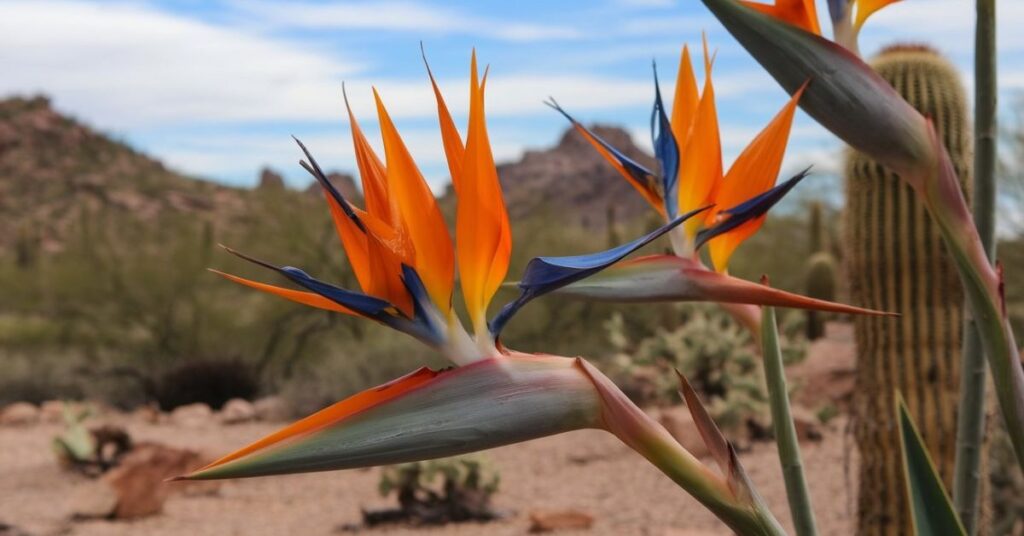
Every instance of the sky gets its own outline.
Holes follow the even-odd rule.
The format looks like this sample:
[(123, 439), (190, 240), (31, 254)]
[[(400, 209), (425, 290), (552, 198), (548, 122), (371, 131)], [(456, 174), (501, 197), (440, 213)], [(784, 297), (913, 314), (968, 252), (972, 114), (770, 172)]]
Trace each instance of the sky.
[[(174, 169), (231, 185), (253, 186), (263, 165), (276, 169), (296, 188), (311, 181), (297, 164), (300, 154), (290, 135), (303, 139), (326, 169), (352, 170), (355, 166), (341, 89), (344, 81), (352, 107), (368, 136), (380, 148), (371, 87), (376, 87), (428, 182), (439, 191), (448, 180), (432, 93), (420, 53), (421, 40), (458, 125), (466, 124), (470, 51), (476, 49), (480, 62), (491, 66), (486, 95), (489, 132), (496, 159), (508, 162), (530, 149), (542, 149), (556, 142), (568, 124), (542, 102), (550, 95), (581, 120), (624, 126), (641, 146), (650, 148), (649, 117), (653, 97), (652, 60), (657, 62), (663, 92), (671, 96), (682, 44), (699, 50), (702, 31), (717, 54), (714, 77), (726, 169), (736, 155), (785, 103), (787, 97), (696, 0), (624, 0), (480, 2), (441, 2), (422, 0), (269, 2), (264, 0), (96, 1), (0, 0), (0, 95), (48, 93), (57, 108), (161, 160)], [(866, 56), (895, 41), (931, 43), (956, 63), (970, 89), (974, 21), (972, 0), (905, 0), (874, 15), (860, 37)], [(1024, 1), (999, 2), (1000, 96), (1004, 109), (1016, 100), (1024, 79)], [(834, 175), (839, 167), (841, 144), (799, 111), (783, 171), (786, 176), (812, 164), (817, 175)], [(835, 188), (835, 182), (807, 180), (801, 189)], [(825, 0), (818, 1), (825, 27)]]

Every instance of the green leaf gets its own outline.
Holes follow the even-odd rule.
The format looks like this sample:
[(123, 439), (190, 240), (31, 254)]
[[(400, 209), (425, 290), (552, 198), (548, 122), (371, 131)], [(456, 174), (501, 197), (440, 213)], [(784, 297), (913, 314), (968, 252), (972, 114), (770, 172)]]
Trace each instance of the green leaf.
[(909, 413), (902, 396), (897, 393), (898, 409), (898, 419), (901, 439), (905, 474), (915, 533), (919, 536), (929, 536), (966, 535), (965, 529), (956, 513), (928, 452)]

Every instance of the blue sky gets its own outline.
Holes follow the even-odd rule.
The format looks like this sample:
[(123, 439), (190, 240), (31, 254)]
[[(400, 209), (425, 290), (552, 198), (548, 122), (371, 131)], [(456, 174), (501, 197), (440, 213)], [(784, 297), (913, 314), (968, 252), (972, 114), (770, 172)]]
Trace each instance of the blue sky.
[[(487, 106), (492, 143), (498, 160), (516, 159), (524, 150), (551, 146), (567, 126), (563, 119), (541, 103), (549, 94), (585, 122), (615, 123), (629, 129), (639, 144), (649, 147), (648, 120), (653, 93), (650, 62), (657, 59), (663, 90), (671, 95), (681, 45), (699, 46), (702, 30), (717, 53), (715, 77), (726, 165), (785, 102), (785, 96), (696, 0), (602, 0), (559, 2), (437, 2), (422, 0), (371, 2), (188, 0), (132, 2), (64, 1), (0, 1), (0, 95), (44, 92), (52, 96), (57, 107), (165, 161), (170, 167), (229, 184), (251, 185), (264, 164), (278, 169), (297, 188), (310, 182), (296, 162), (300, 154), (288, 136), (294, 133), (308, 143), (325, 167), (351, 171), (354, 165), (340, 87), (345, 80), (351, 102), (369, 136), (377, 139), (371, 87), (375, 84), (428, 180), (437, 188), (448, 181), (431, 92), (419, 54), (421, 39), (458, 122), (465, 120), (469, 52), (475, 46), (481, 61), (491, 65)], [(861, 48), (867, 55), (894, 41), (928, 42), (948, 54), (969, 79), (973, 41), (973, 0), (907, 0), (877, 13), (862, 33)], [(1013, 102), (1024, 81), (1024, 1), (1000, 2), (1001, 90), (1003, 105)], [(800, 112), (796, 122), (784, 174), (813, 163), (820, 176), (836, 171), (842, 146)], [(834, 182), (808, 181), (803, 191), (834, 187)]]

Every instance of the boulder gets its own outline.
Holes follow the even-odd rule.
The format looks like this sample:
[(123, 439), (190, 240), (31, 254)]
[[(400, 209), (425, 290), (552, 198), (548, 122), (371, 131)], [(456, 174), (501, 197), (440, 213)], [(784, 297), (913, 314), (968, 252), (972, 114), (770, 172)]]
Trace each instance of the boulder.
[(559, 511), (535, 511), (530, 513), (530, 525), (529, 532), (534, 533), (552, 532), (563, 530), (585, 530), (591, 528), (595, 518), (584, 512), (576, 510), (561, 510)]
[(203, 465), (204, 461), (198, 452), (152, 443), (140, 443), (122, 459), (119, 465), (104, 475), (101, 481), (113, 491), (117, 498), (116, 506), (111, 515), (117, 519), (128, 519), (148, 516), (160, 512), (167, 497), (171, 492), (183, 490), (191, 483), (176, 483), (164, 482), (169, 478), (182, 475)]
[(226, 424), (235, 424), (248, 422), (256, 419), (256, 410), (253, 404), (241, 398), (234, 398), (225, 403), (220, 412), (219, 417), (221, 423)]
[(22, 426), (34, 424), (39, 421), (39, 409), (33, 404), (26, 402), (15, 402), (4, 407), (0, 414), (0, 425), (7, 426)]
[(47, 424), (58, 424), (64, 422), (64, 414), (65, 402), (58, 400), (50, 400), (43, 402), (40, 406), (39, 413), (40, 421)]
[(253, 404), (257, 420), (263, 421), (277, 422), (290, 420), (292, 416), (291, 406), (283, 397), (275, 395), (258, 399)]
[(170, 417), (170, 421), (175, 425), (187, 428), (198, 428), (206, 426), (211, 422), (213, 415), (211, 408), (207, 405), (203, 403), (194, 403), (175, 408), (171, 413)]

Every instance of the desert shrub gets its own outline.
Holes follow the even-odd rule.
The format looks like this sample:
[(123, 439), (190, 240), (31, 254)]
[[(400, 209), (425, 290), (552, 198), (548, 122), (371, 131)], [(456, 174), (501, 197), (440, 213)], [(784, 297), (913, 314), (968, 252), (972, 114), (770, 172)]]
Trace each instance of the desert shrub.
[[(735, 322), (720, 307), (703, 304), (679, 305), (681, 321), (676, 327), (656, 328), (652, 334), (637, 340), (629, 336), (623, 315), (616, 314), (606, 324), (609, 342), (618, 350), (608, 367), (611, 374), (630, 396), (640, 403), (666, 405), (678, 402), (678, 380), (673, 370), (681, 371), (702, 396), (715, 420), (733, 436), (763, 436), (768, 431), (769, 409), (761, 364), (750, 333)], [(782, 345), (786, 352), (785, 361), (792, 362), (802, 359), (804, 348), (801, 339), (786, 334), (794, 329), (789, 326), (782, 330)]]
[(494, 519), (496, 515), (490, 508), (491, 496), (498, 490), (501, 476), (481, 458), (474, 456), (458, 457), (396, 465), (383, 468), (379, 482), (379, 491), (382, 496), (395, 495), (399, 505), (398, 509), (364, 513), (364, 518), (368, 525), (389, 521), (406, 521), (418, 524), (439, 524), (474, 520), (478, 521)]
[(176, 407), (198, 402), (205, 403), (216, 410), (231, 398), (254, 399), (259, 392), (259, 383), (255, 372), (251, 366), (238, 360), (198, 360), (184, 362), (171, 368), (156, 378), (152, 397), (163, 410), (170, 410)]

